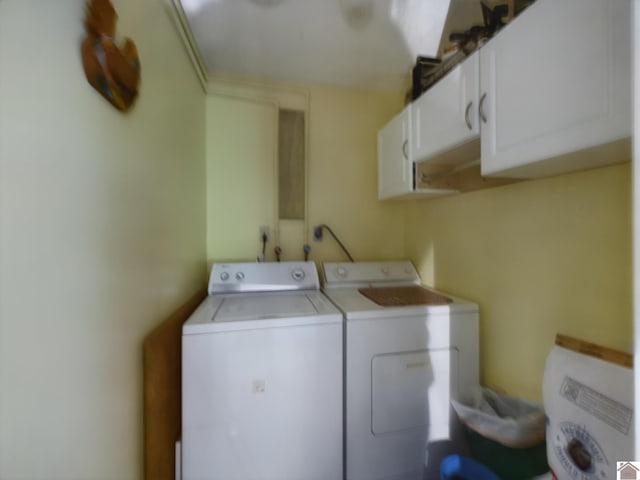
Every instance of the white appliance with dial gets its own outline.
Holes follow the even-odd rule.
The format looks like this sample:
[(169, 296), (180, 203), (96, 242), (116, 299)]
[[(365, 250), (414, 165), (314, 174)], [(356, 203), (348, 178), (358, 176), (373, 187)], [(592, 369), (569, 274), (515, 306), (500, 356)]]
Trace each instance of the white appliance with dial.
[[(478, 360), (478, 308), (476, 304), (420, 286), (420, 277), (410, 261), (389, 262), (324, 263), (325, 294), (343, 311), (345, 323), (345, 480), (422, 480), (428, 471), (437, 475), (440, 458), (459, 442), (463, 451), (462, 432), (450, 404), (451, 398), (470, 402), (473, 389), (479, 385)], [(439, 450), (445, 444), (447, 451)]]
[(214, 264), (209, 283), (209, 295), (182, 327), (182, 480), (342, 480), (343, 473), (342, 315), (320, 291), (317, 271), (313, 262), (284, 262), (280, 263), (244, 263)]

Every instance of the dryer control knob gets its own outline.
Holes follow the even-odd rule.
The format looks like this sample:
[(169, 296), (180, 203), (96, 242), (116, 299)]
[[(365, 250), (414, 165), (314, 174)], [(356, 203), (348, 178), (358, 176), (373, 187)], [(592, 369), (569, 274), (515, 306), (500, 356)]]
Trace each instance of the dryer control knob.
[(227, 272), (222, 272), (220, 275), (220, 279), (223, 281), (225, 281), (229, 279), (229, 273)]
[(347, 275), (347, 270), (343, 267), (338, 267), (336, 271), (337, 276), (343, 278), (345, 278)]
[(245, 277), (244, 273), (242, 272), (237, 272), (235, 276), (238, 281), (242, 281)]
[(301, 281), (305, 278), (305, 274), (304, 270), (300, 269), (296, 269), (292, 271), (292, 278), (296, 281)]
[(389, 268), (387, 267), (383, 267), (381, 270), (384, 275), (389, 275)]

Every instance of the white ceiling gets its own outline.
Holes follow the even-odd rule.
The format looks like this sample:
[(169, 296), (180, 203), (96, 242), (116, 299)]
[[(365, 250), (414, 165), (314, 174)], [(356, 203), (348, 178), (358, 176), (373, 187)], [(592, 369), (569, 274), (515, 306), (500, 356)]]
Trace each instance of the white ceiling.
[(411, 69), (418, 55), (437, 57), (442, 39), (452, 30), (463, 30), (481, 19), (479, 0), (180, 0), (204, 65), (209, 72), (292, 81), (342, 85), (381, 90), (396, 90), (406, 86)]

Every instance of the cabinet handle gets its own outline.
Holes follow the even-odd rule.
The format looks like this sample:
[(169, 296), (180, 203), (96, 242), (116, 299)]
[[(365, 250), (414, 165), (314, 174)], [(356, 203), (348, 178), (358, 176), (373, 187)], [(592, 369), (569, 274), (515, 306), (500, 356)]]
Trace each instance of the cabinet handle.
[(481, 120), (485, 123), (487, 123), (487, 119), (484, 110), (483, 106), (487, 95), (485, 92), (480, 99), (479, 108), (479, 115)]
[(465, 122), (469, 130), (472, 130), (472, 126), (470, 121), (469, 114), (472, 107), (473, 102), (469, 102), (466, 108), (465, 113)]
[(405, 140), (403, 143), (402, 148), (402, 152), (405, 159), (408, 160), (407, 148), (408, 144), (408, 140)]

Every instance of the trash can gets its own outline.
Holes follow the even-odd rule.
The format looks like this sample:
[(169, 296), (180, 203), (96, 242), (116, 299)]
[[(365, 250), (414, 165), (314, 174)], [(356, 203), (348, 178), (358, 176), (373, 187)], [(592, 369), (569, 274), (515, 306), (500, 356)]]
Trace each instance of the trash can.
[(453, 407), (467, 431), (471, 453), (476, 460), (491, 469), (503, 480), (518, 480), (529, 479), (548, 471), (545, 436), (546, 420), (544, 410), (541, 404), (497, 393), (485, 388), (480, 388), (475, 396), (471, 405), (465, 405), (452, 399)]

